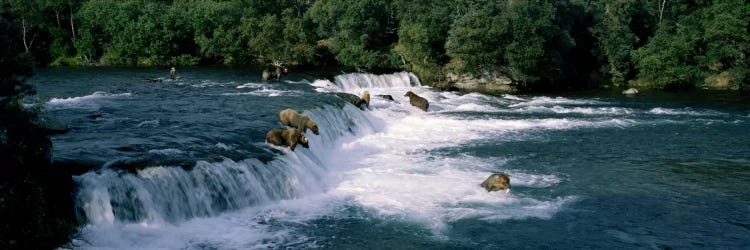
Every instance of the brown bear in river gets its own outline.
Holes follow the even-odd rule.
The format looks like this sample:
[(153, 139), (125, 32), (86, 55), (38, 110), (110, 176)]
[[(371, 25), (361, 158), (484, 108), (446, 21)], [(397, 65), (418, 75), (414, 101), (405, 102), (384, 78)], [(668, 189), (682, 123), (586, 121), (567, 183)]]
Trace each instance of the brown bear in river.
[(412, 105), (426, 112), (427, 111), (429, 106), (429, 102), (424, 98), (421, 97), (417, 95), (411, 91), (409, 91), (404, 95), (408, 97), (409, 97), (411, 105)]
[(298, 130), (294, 128), (291, 128), (287, 130), (279, 129), (273, 129), (267, 133), (267, 142), (274, 145), (279, 146), (288, 146), (293, 152), (298, 143), (299, 144), (306, 148), (309, 148), (308, 141), (307, 137)]
[(485, 181), (480, 184), (480, 186), (485, 188), (489, 192), (503, 190), (509, 190), (511, 186), (510, 187), (510, 182), (509, 175), (504, 173), (496, 173), (489, 176)]
[(370, 95), (368, 91), (366, 90), (365, 90), (362, 95), (361, 99), (364, 105), (369, 109), (370, 99)]
[(318, 127), (317, 124), (308, 117), (300, 114), (296, 111), (291, 109), (286, 109), (281, 111), (279, 115), (279, 119), (283, 125), (291, 127), (296, 128), (302, 133), (306, 132), (307, 129), (310, 129), (315, 135), (319, 135)]

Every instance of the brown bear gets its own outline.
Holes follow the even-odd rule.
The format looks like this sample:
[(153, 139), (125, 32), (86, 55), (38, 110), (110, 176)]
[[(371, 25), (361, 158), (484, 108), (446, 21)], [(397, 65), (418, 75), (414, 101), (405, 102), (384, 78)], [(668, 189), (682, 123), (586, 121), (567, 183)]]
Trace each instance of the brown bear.
[(411, 105), (416, 107), (426, 112), (427, 111), (429, 106), (429, 102), (424, 98), (421, 97), (417, 95), (411, 91), (409, 91), (405, 94), (405, 96), (409, 97)]
[(309, 148), (308, 140), (307, 137), (298, 130), (294, 128), (291, 128), (287, 130), (279, 129), (273, 129), (267, 133), (267, 142), (274, 145), (279, 146), (288, 146), (293, 151), (294, 151), (298, 143), (305, 148)]
[(296, 128), (302, 133), (306, 132), (307, 129), (310, 129), (315, 135), (319, 135), (318, 127), (316, 123), (308, 117), (300, 114), (296, 111), (291, 109), (285, 109), (279, 113), (279, 119), (283, 125), (291, 127)]
[(509, 175), (504, 173), (494, 173), (488, 177), (485, 181), (480, 184), (480, 186), (485, 188), (489, 192), (503, 190), (509, 190), (511, 186), (510, 187), (510, 182)]
[(361, 99), (363, 104), (369, 109), (370, 99), (370, 95), (368, 91), (366, 90), (365, 90), (362, 95)]

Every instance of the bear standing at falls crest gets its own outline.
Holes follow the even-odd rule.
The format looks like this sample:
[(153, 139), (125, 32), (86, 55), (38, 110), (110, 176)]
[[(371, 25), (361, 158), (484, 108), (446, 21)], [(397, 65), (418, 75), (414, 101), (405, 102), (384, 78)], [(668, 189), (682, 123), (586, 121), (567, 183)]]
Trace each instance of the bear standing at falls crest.
[(308, 117), (300, 114), (296, 111), (292, 109), (285, 109), (279, 113), (279, 118), (281, 122), (284, 126), (287, 126), (298, 129), (302, 133), (306, 132), (307, 129), (310, 129), (315, 135), (319, 135), (318, 127), (317, 124)]
[(306, 148), (309, 148), (308, 141), (307, 137), (298, 130), (294, 128), (291, 128), (287, 130), (279, 129), (273, 129), (267, 133), (267, 142), (277, 146), (288, 146), (293, 152), (295, 149), (298, 143), (299, 144)]

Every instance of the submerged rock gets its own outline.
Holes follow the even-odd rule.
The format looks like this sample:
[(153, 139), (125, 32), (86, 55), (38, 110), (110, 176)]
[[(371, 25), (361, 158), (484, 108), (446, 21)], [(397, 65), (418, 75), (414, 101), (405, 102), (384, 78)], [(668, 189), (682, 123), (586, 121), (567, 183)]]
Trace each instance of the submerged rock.
[(376, 96), (388, 101), (393, 101), (395, 102), (394, 98), (390, 95), (376, 95)]
[(494, 173), (488, 177), (485, 181), (480, 184), (481, 187), (485, 188), (488, 192), (504, 190), (509, 190), (511, 186), (510, 187), (510, 182), (509, 175), (504, 173)]

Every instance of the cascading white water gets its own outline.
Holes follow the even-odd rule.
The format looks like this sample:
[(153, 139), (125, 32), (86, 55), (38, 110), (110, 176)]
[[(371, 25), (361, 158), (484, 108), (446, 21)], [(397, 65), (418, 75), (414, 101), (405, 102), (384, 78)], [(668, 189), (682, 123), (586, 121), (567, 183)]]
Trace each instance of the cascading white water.
[(334, 78), (334, 83), (327, 80), (317, 80), (311, 85), (318, 87), (320, 90), (328, 92), (340, 92), (359, 93), (362, 89), (385, 88), (395, 88), (418, 87), (422, 85), (418, 78), (413, 73), (407, 72), (399, 72), (397, 73), (378, 75), (366, 73), (352, 73), (339, 75)]
[[(77, 203), (87, 222), (96, 225), (104, 225), (119, 222), (177, 222), (196, 217), (214, 216), (224, 211), (237, 209), (276, 200), (293, 198), (321, 192), (327, 188), (325, 178), (330, 166), (339, 166), (342, 156), (329, 149), (339, 147), (342, 141), (346, 141), (382, 130), (383, 121), (348, 105), (339, 108), (330, 105), (302, 112), (318, 123), (321, 132), (319, 136), (307, 134), (312, 146), (308, 149), (299, 149), (295, 152), (280, 148), (286, 155), (266, 164), (254, 159), (235, 161), (227, 159), (221, 162), (198, 161), (192, 169), (188, 170), (179, 167), (163, 166), (153, 166), (130, 173), (121, 170), (105, 169), (75, 177), (80, 187), (77, 196)], [(335, 83), (330, 86), (339, 91), (356, 91), (366, 88), (384, 88), (420, 86), (419, 80), (412, 73), (402, 72), (388, 75), (360, 74), (348, 74), (337, 76)]]
[(326, 188), (325, 176), (328, 170), (326, 162), (332, 157), (328, 149), (337, 147), (341, 138), (373, 132), (375, 128), (372, 121), (359, 110), (349, 106), (342, 107), (327, 106), (303, 112), (317, 122), (320, 128), (320, 135), (308, 134), (310, 149), (303, 149), (299, 146), (295, 153), (286, 148), (277, 148), (285, 152), (284, 156), (265, 164), (255, 159), (236, 161), (227, 159), (221, 162), (198, 161), (192, 169), (186, 170), (179, 167), (156, 166), (138, 170), (134, 173), (127, 173), (121, 170), (105, 169), (75, 177), (80, 187), (77, 196), (77, 204), (88, 222), (96, 225), (109, 224), (117, 222), (176, 222), (195, 217), (214, 216), (224, 211), (237, 209), (276, 200), (300, 197), (313, 193), (318, 193)]
[[(547, 219), (577, 197), (531, 197), (505, 193), (487, 193), (478, 184), (490, 173), (497, 171), (510, 172), (514, 187), (547, 188), (563, 181), (553, 174), (530, 173), (503, 165), (509, 160), (499, 156), (487, 158), (464, 155), (442, 154), (436, 151), (491, 141), (522, 140), (524, 130), (562, 130), (577, 127), (618, 127), (631, 125), (631, 121), (619, 118), (585, 119), (544, 118), (536, 119), (467, 115), (461, 112), (489, 113), (549, 104), (549, 100), (526, 99), (512, 96), (500, 97), (435, 91), (422, 85), (412, 73), (403, 72), (388, 75), (352, 74), (337, 76), (334, 81), (320, 80), (311, 83), (322, 96), (331, 91), (358, 94), (367, 89), (373, 96), (369, 110), (363, 111), (343, 101), (344, 105), (330, 105), (301, 111), (316, 121), (320, 129), (320, 135), (308, 134), (311, 148), (291, 151), (279, 147), (285, 154), (266, 164), (251, 158), (243, 161), (199, 162), (190, 170), (173, 167), (154, 167), (138, 171), (134, 174), (105, 170), (76, 177), (81, 186), (78, 198), (78, 205), (92, 225), (87, 228), (91, 238), (105, 238), (91, 244), (95, 246), (178, 248), (195, 245), (191, 242), (194, 238), (227, 248), (267, 247), (263, 239), (283, 237), (287, 234), (262, 227), (261, 221), (283, 218), (298, 222), (341, 211), (340, 206), (354, 205), (364, 207), (383, 215), (410, 219), (437, 231), (443, 230), (448, 222), (479, 217), (490, 220), (532, 217)], [(412, 107), (404, 94), (410, 90), (430, 101), (428, 113)], [(142, 244), (138, 239), (145, 234), (158, 234), (154, 243)], [(555, 99), (555, 105), (565, 105), (570, 99)], [(224, 236), (237, 230), (249, 235)], [(379, 95), (389, 95), (395, 100), (389, 100)]]

